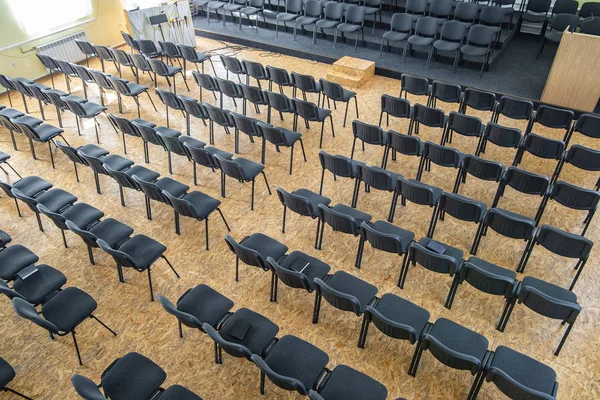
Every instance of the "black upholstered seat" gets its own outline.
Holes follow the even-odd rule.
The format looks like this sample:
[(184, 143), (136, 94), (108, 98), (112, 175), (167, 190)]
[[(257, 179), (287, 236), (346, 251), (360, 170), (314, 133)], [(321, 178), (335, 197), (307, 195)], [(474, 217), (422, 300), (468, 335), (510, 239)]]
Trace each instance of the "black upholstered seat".
[(386, 387), (374, 379), (348, 366), (342, 364), (335, 367), (329, 376), (324, 386), (319, 390), (319, 394), (326, 400), (358, 400), (362, 399), (375, 400), (385, 400), (387, 396), (387, 391)]
[[(267, 318), (257, 313), (246, 308), (242, 308), (237, 310), (220, 330), (219, 333), (224, 340), (244, 346), (254, 354), (261, 355), (267, 346), (275, 337), (279, 331), (279, 327)], [(237, 321), (243, 321), (251, 325), (242, 340), (232, 336), (232, 332), (235, 328)]]
[(139, 268), (146, 269), (164, 253), (168, 249), (163, 244), (147, 236), (140, 234), (138, 234), (123, 244), (119, 249), (119, 251), (123, 252), (130, 256), (130, 258), (134, 260)]
[(32, 197), (37, 194), (45, 190), (50, 189), (53, 185), (49, 182), (42, 178), (37, 176), (28, 176), (14, 183), (12, 187), (19, 190), (28, 197)]
[(100, 239), (102, 239), (112, 247), (114, 247), (132, 234), (134, 231), (131, 227), (113, 218), (106, 218), (90, 229), (90, 232)]
[(365, 308), (377, 293), (377, 287), (344, 271), (336, 271), (329, 281), (327, 283), (328, 286), (344, 294), (350, 295), (356, 298), (360, 304), (360, 311), (363, 312)]
[(281, 263), (281, 267), (297, 271), (302, 271), (301, 273), (306, 276), (311, 289), (314, 289), (314, 279), (317, 278), (323, 279), (329, 272), (331, 268), (328, 264), (301, 251), (292, 251)]
[(36, 266), (37, 272), (29, 276), (24, 280), (19, 277), (16, 278), (13, 284), (13, 289), (27, 299), (31, 304), (40, 304), (49, 296), (59, 290), (62, 286), (66, 284), (67, 279), (63, 273), (56, 269), (46, 264), (40, 264)]
[(216, 328), (217, 324), (229, 310), (233, 307), (234, 303), (228, 298), (206, 285), (201, 284), (188, 291), (177, 303), (177, 309), (193, 316), (203, 323), (207, 323)]
[(22, 245), (16, 244), (0, 251), (0, 279), (8, 281), (14, 280), (16, 278), (16, 274), (24, 268), (38, 261), (39, 257)]
[(61, 214), (65, 219), (73, 222), (77, 226), (82, 229), (84, 229), (90, 225), (93, 222), (98, 220), (104, 216), (104, 213), (96, 208), (88, 204), (84, 203), (76, 203), (71, 207)]
[(172, 385), (163, 392), (159, 397), (160, 400), (202, 400), (202, 398), (181, 385)]
[(287, 246), (268, 236), (261, 233), (254, 233), (243, 240), (239, 243), (244, 246), (256, 251), (262, 256), (265, 261), (268, 256), (278, 261), (278, 259), (287, 252), (288, 248)]
[[(392, 322), (397, 324), (406, 325), (402, 328), (407, 331), (406, 336), (401, 338), (406, 338), (413, 343), (420, 339), (422, 332), (430, 317), (430, 313), (426, 310), (409, 301), (391, 293), (385, 293), (374, 306), (368, 306), (365, 312), (370, 316), (370, 322), (373, 322), (375, 326), (388, 336), (394, 337), (401, 336), (384, 326), (382, 316)], [(410, 326), (412, 329), (405, 329)], [(364, 335), (366, 337), (366, 331)]]
[(116, 361), (102, 376), (101, 383), (105, 393), (109, 398), (117, 400), (145, 400), (151, 398), (157, 391), (166, 378), (166, 374), (163, 369), (151, 360), (144, 356), (135, 352), (131, 352)]
[(66, 332), (71, 331), (83, 321), (90, 316), (97, 307), (97, 303), (90, 295), (78, 288), (74, 287), (68, 287), (60, 292), (49, 301), (42, 306), (42, 313), (44, 318), (54, 324), (60, 330)]

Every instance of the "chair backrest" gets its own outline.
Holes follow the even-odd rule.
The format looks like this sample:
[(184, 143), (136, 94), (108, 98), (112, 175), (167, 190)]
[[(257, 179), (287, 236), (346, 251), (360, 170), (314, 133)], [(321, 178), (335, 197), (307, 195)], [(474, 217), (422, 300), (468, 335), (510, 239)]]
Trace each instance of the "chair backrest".
[(212, 340), (222, 348), (229, 354), (236, 357), (244, 357), (248, 359), (252, 357), (253, 353), (249, 349), (244, 346), (240, 344), (228, 341), (223, 338), (218, 331), (214, 329), (211, 325), (207, 323), (203, 323), (202, 328), (208, 335)]
[(489, 122), (486, 126), (484, 133), (484, 137), (488, 140), (497, 145), (503, 147), (510, 147), (515, 148), (519, 147), (522, 141), (522, 135), (520, 130), (516, 128), (512, 128), (503, 126), (493, 122)]
[(321, 17), (322, 13), (323, 6), (321, 2), (317, 0), (307, 0), (304, 4), (304, 14), (305, 16), (318, 18)]
[(229, 111), (210, 105), (212, 104), (204, 103), (203, 104), (206, 110), (211, 121), (221, 126), (229, 127), (233, 127), (233, 119), (232, 119)]
[(24, 300), (28, 300), (24, 296), (9, 287), (7, 283), (3, 280), (0, 279), (0, 293), (4, 294), (6, 296), (11, 300), (14, 298), (20, 298)]
[(0, 84), (8, 90), (15, 90), (15, 86), (14, 85), (11, 81), (11, 79), (4, 75), (0, 74)]
[[(314, 77), (311, 75), (300, 74), (296, 72), (291, 72), (292, 81), (295, 87), (305, 92), (316, 93), (317, 89), (316, 83)], [(307, 5), (309, 1), (310, 2), (321, 4), (316, 0), (308, 0)]]
[(100, 45), (93, 45), (99, 58), (100, 58), (107, 61), (113, 61), (113, 57), (109, 47)]
[(443, 128), (445, 125), (445, 115), (443, 109), (429, 107), (421, 104), (414, 104), (413, 116), (414, 120), (424, 125), (431, 127)]
[(139, 136), (137, 129), (133, 125), (131, 121), (125, 118), (119, 117), (109, 112), (108, 117), (117, 129), (123, 133), (134, 136)]
[(117, 249), (112, 248), (111, 246), (102, 239), (98, 238), (97, 241), (98, 246), (104, 251), (112, 256), (116, 263), (124, 267), (128, 267), (136, 269), (140, 269), (140, 267), (136, 264), (134, 259), (133, 259), (126, 253)]
[(266, 272), (269, 268), (265, 260), (261, 254), (254, 250), (239, 243), (229, 235), (226, 235), (225, 238), (227, 245), (232, 252), (236, 254), (237, 257), (246, 264), (251, 266), (255, 266), (264, 269)]
[(176, 110), (182, 110), (183, 106), (181, 102), (177, 96), (173, 92), (156, 88), (156, 92), (158, 96), (165, 106), (172, 108)]
[(55, 60), (51, 57), (43, 54), (37, 53), (36, 54), (36, 55), (43, 65), (51, 71), (56, 71), (60, 69), (58, 65)]
[(225, 69), (234, 74), (246, 74), (246, 72), (243, 65), (236, 57), (230, 56), (221, 55), (219, 56)]
[(486, 214), (484, 222), (486, 226), (488, 226), (501, 235), (515, 239), (528, 239), (532, 236), (535, 229), (535, 220), (523, 216), (515, 217), (515, 213), (511, 213), (499, 208), (492, 208)]
[(579, 235), (573, 234), (548, 225), (542, 225), (536, 233), (536, 243), (538, 243), (551, 252), (558, 255), (569, 258), (575, 258), (585, 260), (589, 257), (593, 244), (591, 240)]
[(502, 96), (499, 101), (496, 110), (497, 113), (505, 116), (512, 119), (523, 120), (528, 120), (532, 118), (534, 105), (531, 101), (521, 99), (508, 96)]
[(147, 71), (152, 71), (152, 69), (146, 57), (145, 57), (141, 54), (131, 53), (129, 56), (131, 59), (135, 67), (139, 70), (149, 72)]
[(330, 1), (325, 4), (324, 15), (326, 20), (336, 20), (341, 21), (343, 17), (344, 11), (344, 5), (340, 2)]
[(180, 311), (176, 307), (169, 299), (164, 296), (159, 294), (157, 298), (159, 302), (165, 311), (174, 316), (184, 325), (189, 327), (196, 328), (202, 330), (202, 321), (200, 321), (194, 316), (186, 312)]
[(54, 141), (55, 144), (72, 162), (81, 164), (86, 165), (86, 163), (84, 159), (80, 157), (78, 153), (76, 148), (67, 145), (57, 140)]
[(410, 118), (411, 114), (411, 108), (410, 101), (402, 98), (391, 96), (386, 94), (382, 94), (381, 99), (381, 107), (383, 112), (387, 113), (392, 116), (398, 118)]
[(454, 18), (457, 20), (467, 22), (474, 22), (479, 12), (479, 7), (477, 3), (465, 2), (457, 2), (454, 13)]
[(440, 197), (439, 202), (439, 209), (447, 213), (457, 219), (470, 222), (480, 222), (483, 216), (483, 212), (487, 207), (482, 203), (454, 193), (448, 193), (444, 192)]
[(103, 166), (103, 163), (101, 159), (87, 154), (83, 151), (82, 150), (78, 150), (77, 152), (80, 157), (84, 159), (89, 167), (95, 172), (99, 174), (108, 175), (106, 171)]
[(281, 375), (271, 369), (267, 363), (261, 358), (257, 355), (252, 355), (251, 359), (266, 376), (276, 385), (286, 390), (296, 391), (304, 395), (308, 395), (308, 390), (301, 381), (291, 377)]
[(471, 27), (468, 32), (467, 37), (467, 42), (474, 46), (482, 47), (486, 47), (490, 49), (496, 37), (497, 33), (497, 28), (479, 24)]
[(65, 216), (58, 212), (53, 212), (46, 207), (42, 204), (38, 203), (36, 207), (38, 211), (46, 216), (55, 223), (55, 225), (59, 228), (63, 230), (68, 229), (65, 223), (67, 221), (66, 220)]
[(19, 131), (32, 140), (41, 142), (42, 141), (40, 137), (36, 131), (31, 127), (27, 124), (14, 121), (14, 123), (19, 129)]
[(552, 8), (552, 14), (570, 14), (575, 15), (579, 7), (579, 3), (575, 0), (556, 0)]
[(449, 0), (432, 0), (429, 4), (428, 11), (429, 15), (436, 17), (448, 17), (452, 12), (452, 2)]
[[(595, 17), (587, 18), (582, 21), (581, 25), (580, 32), (581, 33), (592, 35), (600, 36), (600, 16), (593, 16)], [(593, 4), (591, 3), (584, 3), (584, 7), (587, 4)], [(600, 15), (600, 11), (599, 13), (596, 15)]]
[(387, 252), (399, 254), (403, 254), (403, 250), (407, 245), (400, 236), (391, 233), (375, 230), (371, 224), (363, 222), (360, 227), (360, 234), (362, 239), (368, 241), (372, 246), (374, 248)]
[(55, 59), (56, 62), (63, 73), (70, 76), (77, 76), (76, 72), (73, 68), (71, 63), (63, 60)]
[(166, 56), (170, 58), (174, 58), (181, 57), (181, 54), (176, 44), (171, 42), (165, 41), (159, 41), (158, 43), (164, 52)]
[(178, 98), (186, 113), (187, 113), (193, 116), (204, 120), (209, 118), (208, 114), (203, 104), (202, 104), (195, 99), (182, 95), (177, 95)]
[(415, 242), (410, 245), (408, 252), (409, 252), (408, 259), (409, 261), (417, 263), (425, 268), (434, 272), (442, 273), (446, 273), (453, 277), (459, 265), (462, 260), (458, 260), (453, 257), (446, 254), (439, 254)]
[(159, 131), (156, 131), (156, 134), (160, 139), (166, 150), (174, 153), (179, 155), (183, 155), (187, 156), (182, 143), (179, 139), (179, 135), (177, 136), (173, 136), (165, 134)]
[(432, 206), (436, 204), (434, 200), (434, 187), (412, 179), (407, 180), (402, 178), (397, 180), (396, 192), (402, 195), (406, 199), (416, 204)]
[(183, 146), (185, 151), (189, 158), (198, 164), (207, 167), (214, 169), (219, 167), (217, 162), (212, 155), (207, 149), (194, 146), (187, 142), (183, 144)]
[(129, 46), (134, 50), (135, 50), (139, 51), (139, 47), (136, 41), (129, 33), (122, 31), (120, 31), (121, 34), (123, 38), (127, 44)]
[(267, 103), (266, 95), (264, 93), (261, 89), (255, 86), (246, 85), (244, 84), (240, 84), (244, 99), (245, 99), (254, 104), (259, 105), (266, 105)]
[(572, 14), (554, 14), (551, 20), (550, 28), (555, 31), (561, 33), (568, 29), (569, 32), (574, 32), (578, 28), (580, 20), (576, 15)]
[[(20, 200), (26, 204), (31, 210), (37, 214), (40, 212), (37, 210), (37, 206), (38, 202), (35, 198), (27, 195), (18, 189), (14, 187), (12, 187), (11, 191), (14, 197)], [(58, 189), (53, 189), (56, 190)]]
[(345, 16), (345, 23), (349, 24), (360, 25), (364, 25), (365, 15), (365, 9), (363, 6), (351, 5), (346, 9)]
[(484, 159), (470, 154), (465, 154), (463, 161), (463, 169), (473, 176), (483, 180), (499, 182), (502, 178), (505, 172), (505, 168), (501, 163)]
[(229, 97), (236, 98), (243, 98), (243, 93), (239, 85), (232, 81), (224, 79), (218, 77), (215, 78), (219, 91), (225, 95)]
[(297, 98), (293, 98), (292, 100), (296, 114), (308, 121), (319, 121), (320, 119), (319, 111), (319, 107), (315, 104), (309, 101), (301, 100)]
[(595, 210), (600, 199), (600, 194), (598, 191), (585, 189), (563, 181), (558, 181), (552, 186), (549, 197), (564, 206), (572, 209), (583, 210), (589, 210), (587, 211)]
[(366, 143), (370, 144), (387, 145), (387, 140), (384, 136), (383, 129), (377, 125), (370, 124), (357, 120), (353, 120), (352, 125), (353, 131), (353, 135), (361, 140)]
[(359, 164), (357, 170), (357, 177), (370, 187), (372, 187), (379, 190), (394, 191), (396, 185), (395, 181), (396, 181), (391, 172), (385, 169), (374, 166), (368, 166)]
[(395, 31), (407, 33), (411, 32), (413, 27), (413, 19), (411, 15), (406, 13), (395, 13), (392, 17), (390, 24), (390, 30)]
[(269, 124), (265, 123), (261, 121), (256, 121), (255, 123), (258, 129), (258, 136), (262, 136), (266, 140), (271, 143), (277, 146), (287, 146), (288, 144), (283, 128), (273, 126)]
[(565, 143), (561, 140), (550, 139), (533, 133), (530, 133), (524, 137), (523, 149), (536, 156), (542, 158), (559, 160), (563, 155), (565, 148)]
[(140, 39), (136, 41), (138, 45), (140, 53), (148, 57), (154, 56), (159, 52), (155, 44), (152, 40), (144, 39)]
[(493, 273), (486, 269), (479, 267), (480, 263), (486, 262), (475, 257), (472, 257), (463, 264), (459, 272), (459, 278), (461, 282), (466, 281), (472, 286), (483, 292), (494, 295), (501, 295), (508, 299), (512, 297), (518, 283), (515, 272), (510, 270), (504, 269), (504, 274)]
[(103, 167), (107, 171), (108, 175), (114, 179), (120, 186), (133, 189), (137, 189), (138, 187), (134, 180), (127, 174), (123, 171), (119, 171), (112, 168), (108, 164), (104, 164)]
[(152, 127), (143, 124), (135, 120), (130, 121), (144, 141), (149, 142), (153, 144), (163, 146), (161, 139), (157, 135), (157, 131)]
[(253, 61), (247, 60), (242, 60), (242, 64), (246, 71), (249, 76), (256, 79), (268, 79), (268, 75), (264, 67), (261, 63)]
[(93, 77), (91, 74), (88, 68), (78, 64), (73, 64), (72, 66), (79, 78), (89, 83), (95, 82), (94, 81)]
[(411, 14), (425, 14), (428, 4), (427, 0), (407, 0), (406, 3), (405, 10), (406, 8), (406, 13)]
[(166, 63), (159, 59), (149, 59), (151, 58), (147, 59), (147, 60), (153, 72), (160, 76), (169, 76), (169, 71), (168, 67)]
[(334, 307), (341, 310), (354, 312), (357, 316), (361, 315), (363, 311), (359, 300), (355, 296), (335, 289), (319, 278), (314, 279), (315, 286), (320, 294)]
[(445, 167), (450, 167), (459, 168), (462, 157), (460, 152), (456, 149), (444, 146), (428, 141), (424, 145), (423, 157), (429, 160), (438, 165)]
[(518, 302), (525, 304), (529, 308), (538, 313), (549, 318), (558, 319), (571, 323), (575, 322), (577, 317), (581, 311), (581, 306), (577, 303), (575, 295), (575, 301), (571, 302), (557, 297), (553, 297), (550, 293), (541, 291), (534, 285), (531, 286), (527, 283), (536, 281), (550, 286), (554, 286), (558, 291), (567, 290), (532, 277), (526, 277), (523, 282), (518, 294)]
[(190, 46), (182, 44), (178, 44), (177, 46), (180, 54), (185, 60), (193, 63), (197, 62), (201, 61), (199, 60), (197, 52), (193, 46)]
[(288, 112), (292, 113), (296, 111), (291, 100), (284, 94), (273, 92), (274, 91), (264, 90), (267, 99), (268, 105), (278, 111), (283, 112)]
[(583, 146), (579, 145), (572, 145), (569, 149), (564, 158), (565, 162), (567, 162), (581, 169), (592, 171), (600, 171), (600, 151), (587, 148)]
[(276, 189), (280, 202), (291, 210), (298, 214), (305, 216), (309, 216), (313, 218), (318, 215), (318, 210), (314, 208), (311, 202), (306, 198), (302, 196), (292, 193), (290, 193), (279, 187), (276, 188)]
[[(176, 197), (171, 195), (168, 191), (163, 191), (162, 193), (169, 201), (169, 202), (178, 214), (189, 217), (194, 218), (203, 218), (205, 215), (199, 215), (194, 207), (188, 200), (181, 198)], [(190, 194), (195, 193), (201, 193), (199, 192), (190, 192)]]
[[(368, 314), (371, 322), (382, 332), (386, 335), (393, 338), (403, 340), (409, 340), (412, 345), (420, 338), (421, 332), (418, 332), (410, 325), (397, 322), (390, 319), (385, 316), (373, 306), (367, 305), (365, 309), (365, 314)], [(384, 296), (390, 296), (399, 297), (393, 294), (384, 294)], [(430, 315), (428, 311), (421, 308), (422, 311)], [(413, 304), (414, 308), (419, 306)]]
[(428, 37), (433, 37), (437, 36), (438, 30), (438, 22), (435, 18), (431, 17), (419, 17), (416, 23), (415, 28), (415, 35), (419, 36)]
[(267, 257), (267, 261), (274, 274), (286, 285), (293, 288), (305, 289), (309, 292), (313, 292), (311, 286), (306, 275), (303, 274), (292, 269), (284, 268), (275, 260), (271, 257)]
[(326, 169), (335, 175), (339, 177), (347, 177), (354, 178), (355, 176), (352, 165), (352, 161), (348, 158), (344, 156), (340, 155), (331, 155), (323, 151), (319, 151), (319, 157), (322, 168)]
[(500, 186), (507, 185), (520, 192), (525, 194), (536, 195), (543, 195), (546, 193), (550, 183), (548, 178), (543, 175), (537, 174), (514, 167), (510, 166), (507, 171)]
[(406, 135), (392, 130), (388, 131), (389, 139), (388, 137), (389, 146), (393, 149), (405, 155), (421, 156), (422, 147), (419, 137)]
[(108, 79), (114, 89), (115, 90), (120, 94), (126, 96), (130, 96), (133, 94), (132, 93), (127, 84), (129, 82), (126, 80), (118, 77), (110, 76), (109, 75)]
[[(466, 88), (464, 92), (463, 104), (477, 110), (484, 111), (494, 111), (496, 106), (496, 95), (493, 93), (470, 88)], [(474, 4), (472, 3), (458, 3), (461, 4)]]
[(343, 86), (338, 83), (326, 80), (321, 77), (320, 83), (322, 90), (325, 96), (335, 101), (344, 101), (343, 90)]
[(210, 75), (197, 72), (198, 71), (192, 71), (192, 74), (197, 84), (200, 88), (205, 89), (211, 91), (218, 91), (219, 89), (215, 78)]
[(89, 69), (90, 74), (92, 77), (95, 83), (105, 90), (115, 90), (108, 78), (108, 75), (100, 71)]
[(491, 26), (501, 26), (504, 21), (506, 16), (505, 9), (495, 6), (483, 6), (479, 16), (479, 23), (484, 25)]
[(93, 247), (98, 247), (97, 243), (98, 237), (91, 232), (80, 228), (74, 223), (66, 219), (65, 224), (69, 230), (81, 237), (81, 238), (88, 246)]
[(286, 69), (271, 66), (267, 65), (265, 68), (269, 79), (276, 84), (281, 85), (292, 85), (293, 81)]
[(286, 13), (290, 13), (297, 14), (301, 13), (302, 10), (303, 0), (286, 0), (285, 5), (285, 7)]
[(321, 204), (318, 206), (320, 219), (329, 225), (330, 225), (333, 231), (346, 233), (351, 234), (355, 236), (359, 236), (359, 224), (357, 220), (353, 217), (349, 215), (342, 213), (338, 212), (332, 208)]
[(125, 66), (129, 66), (133, 65), (133, 63), (130, 58), (128, 54), (124, 51), (119, 49), (111, 49), (111, 53), (112, 53), (114, 59), (121, 65)]
[(478, 117), (470, 116), (452, 111), (449, 115), (448, 122), (448, 128), (455, 132), (465, 136), (471, 136), (478, 137), (482, 135), (484, 129), (482, 121)]
[(536, 113), (532, 123), (538, 123), (550, 128), (561, 129), (570, 129), (572, 122), (574, 118), (574, 111), (544, 105), (540, 105)]
[(573, 128), (573, 132), (578, 132), (586, 136), (594, 138), (600, 138), (600, 116), (591, 113), (587, 113), (581, 115), (577, 120)]
[[(460, 85), (446, 83), (440, 81), (434, 80), (432, 83), (431, 92), (431, 96), (436, 99), (444, 102), (453, 103), (460, 103), (462, 96), (462, 89)], [(449, 22), (454, 22), (452, 21), (446, 21)]]
[(168, 204), (170, 204), (168, 200), (164, 197), (162, 193), (162, 189), (155, 184), (157, 183), (145, 181), (140, 178), (136, 175), (132, 175), (132, 178), (147, 197), (153, 200)]
[(600, 3), (593, 1), (589, 1), (591, 2), (586, 2), (582, 4), (581, 8), (579, 11), (579, 17), (585, 19), (591, 17), (595, 17), (600, 16)]
[(71, 378), (71, 382), (78, 395), (82, 398), (86, 400), (104, 400), (106, 399), (94, 381), (82, 375), (74, 374)]
[(12, 298), (13, 307), (17, 315), (23, 318), (27, 319), (31, 321), (37, 325), (49, 331), (54, 334), (58, 334), (59, 330), (57, 326), (51, 322), (40, 316), (34, 306), (25, 300), (19, 297)]
[(537, 13), (547, 13), (550, 9), (551, 4), (551, 0), (529, 0), (527, 4), (526, 11), (526, 12)]

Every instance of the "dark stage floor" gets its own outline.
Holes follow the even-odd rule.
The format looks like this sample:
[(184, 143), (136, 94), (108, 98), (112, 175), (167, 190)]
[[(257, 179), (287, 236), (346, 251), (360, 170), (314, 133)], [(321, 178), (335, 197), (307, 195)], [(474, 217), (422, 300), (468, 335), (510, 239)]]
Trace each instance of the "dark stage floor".
[[(400, 49), (392, 48), (393, 54), (384, 52), (383, 58), (379, 58), (379, 46), (384, 29), (377, 29), (371, 35), (371, 21), (367, 22), (365, 29), (366, 49), (359, 40), (358, 52), (353, 53), (354, 40), (350, 39), (345, 43), (338, 43), (337, 48), (333, 48), (332, 36), (322, 39), (318, 38), (316, 46), (312, 44), (312, 30), (305, 36), (298, 32), (297, 41), (293, 41), (292, 28), (286, 33), (281, 25), (279, 35), (275, 37), (275, 25), (269, 23), (269, 29), (259, 28), (258, 32), (247, 25), (247, 19), (240, 32), (237, 24), (228, 19), (226, 28), (222, 26), (222, 21), (216, 20), (213, 12), (210, 25), (204, 15), (194, 18), (194, 24), (196, 35), (285, 54), (321, 62), (332, 63), (343, 56), (348, 55), (375, 61), (378, 74), (397, 77), (401, 73), (406, 72), (430, 78), (453, 82), (466, 86), (537, 100), (541, 97), (544, 86), (557, 46), (551, 43), (547, 44), (541, 57), (536, 60), (536, 56), (540, 43), (540, 37), (528, 34), (519, 34), (514, 37), (494, 60), (489, 71), (479, 78), (480, 63), (472, 63), (458, 67), (456, 73), (452, 74), (450, 61), (432, 61), (430, 68), (425, 67), (426, 57), (425, 53), (415, 53), (414, 57), (408, 56), (406, 62), (402, 63)], [(275, 21), (267, 19), (267, 23)], [(501, 51), (496, 48), (495, 53)]]

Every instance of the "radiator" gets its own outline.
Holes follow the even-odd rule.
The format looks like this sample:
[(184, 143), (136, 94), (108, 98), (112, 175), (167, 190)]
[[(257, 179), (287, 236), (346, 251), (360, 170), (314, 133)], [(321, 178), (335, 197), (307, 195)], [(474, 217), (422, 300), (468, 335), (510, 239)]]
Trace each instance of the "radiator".
[(85, 31), (82, 30), (68, 36), (52, 42), (42, 45), (36, 47), (38, 53), (52, 57), (57, 59), (75, 63), (85, 60), (85, 55), (80, 50), (74, 40), (88, 40)]

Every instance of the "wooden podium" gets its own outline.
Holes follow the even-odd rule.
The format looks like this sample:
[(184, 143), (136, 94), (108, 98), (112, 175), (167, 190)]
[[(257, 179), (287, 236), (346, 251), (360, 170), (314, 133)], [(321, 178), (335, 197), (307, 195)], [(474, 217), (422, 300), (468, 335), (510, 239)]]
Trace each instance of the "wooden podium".
[(600, 98), (600, 36), (565, 32), (563, 35), (552, 65), (541, 99), (542, 102), (582, 111), (593, 112)]

